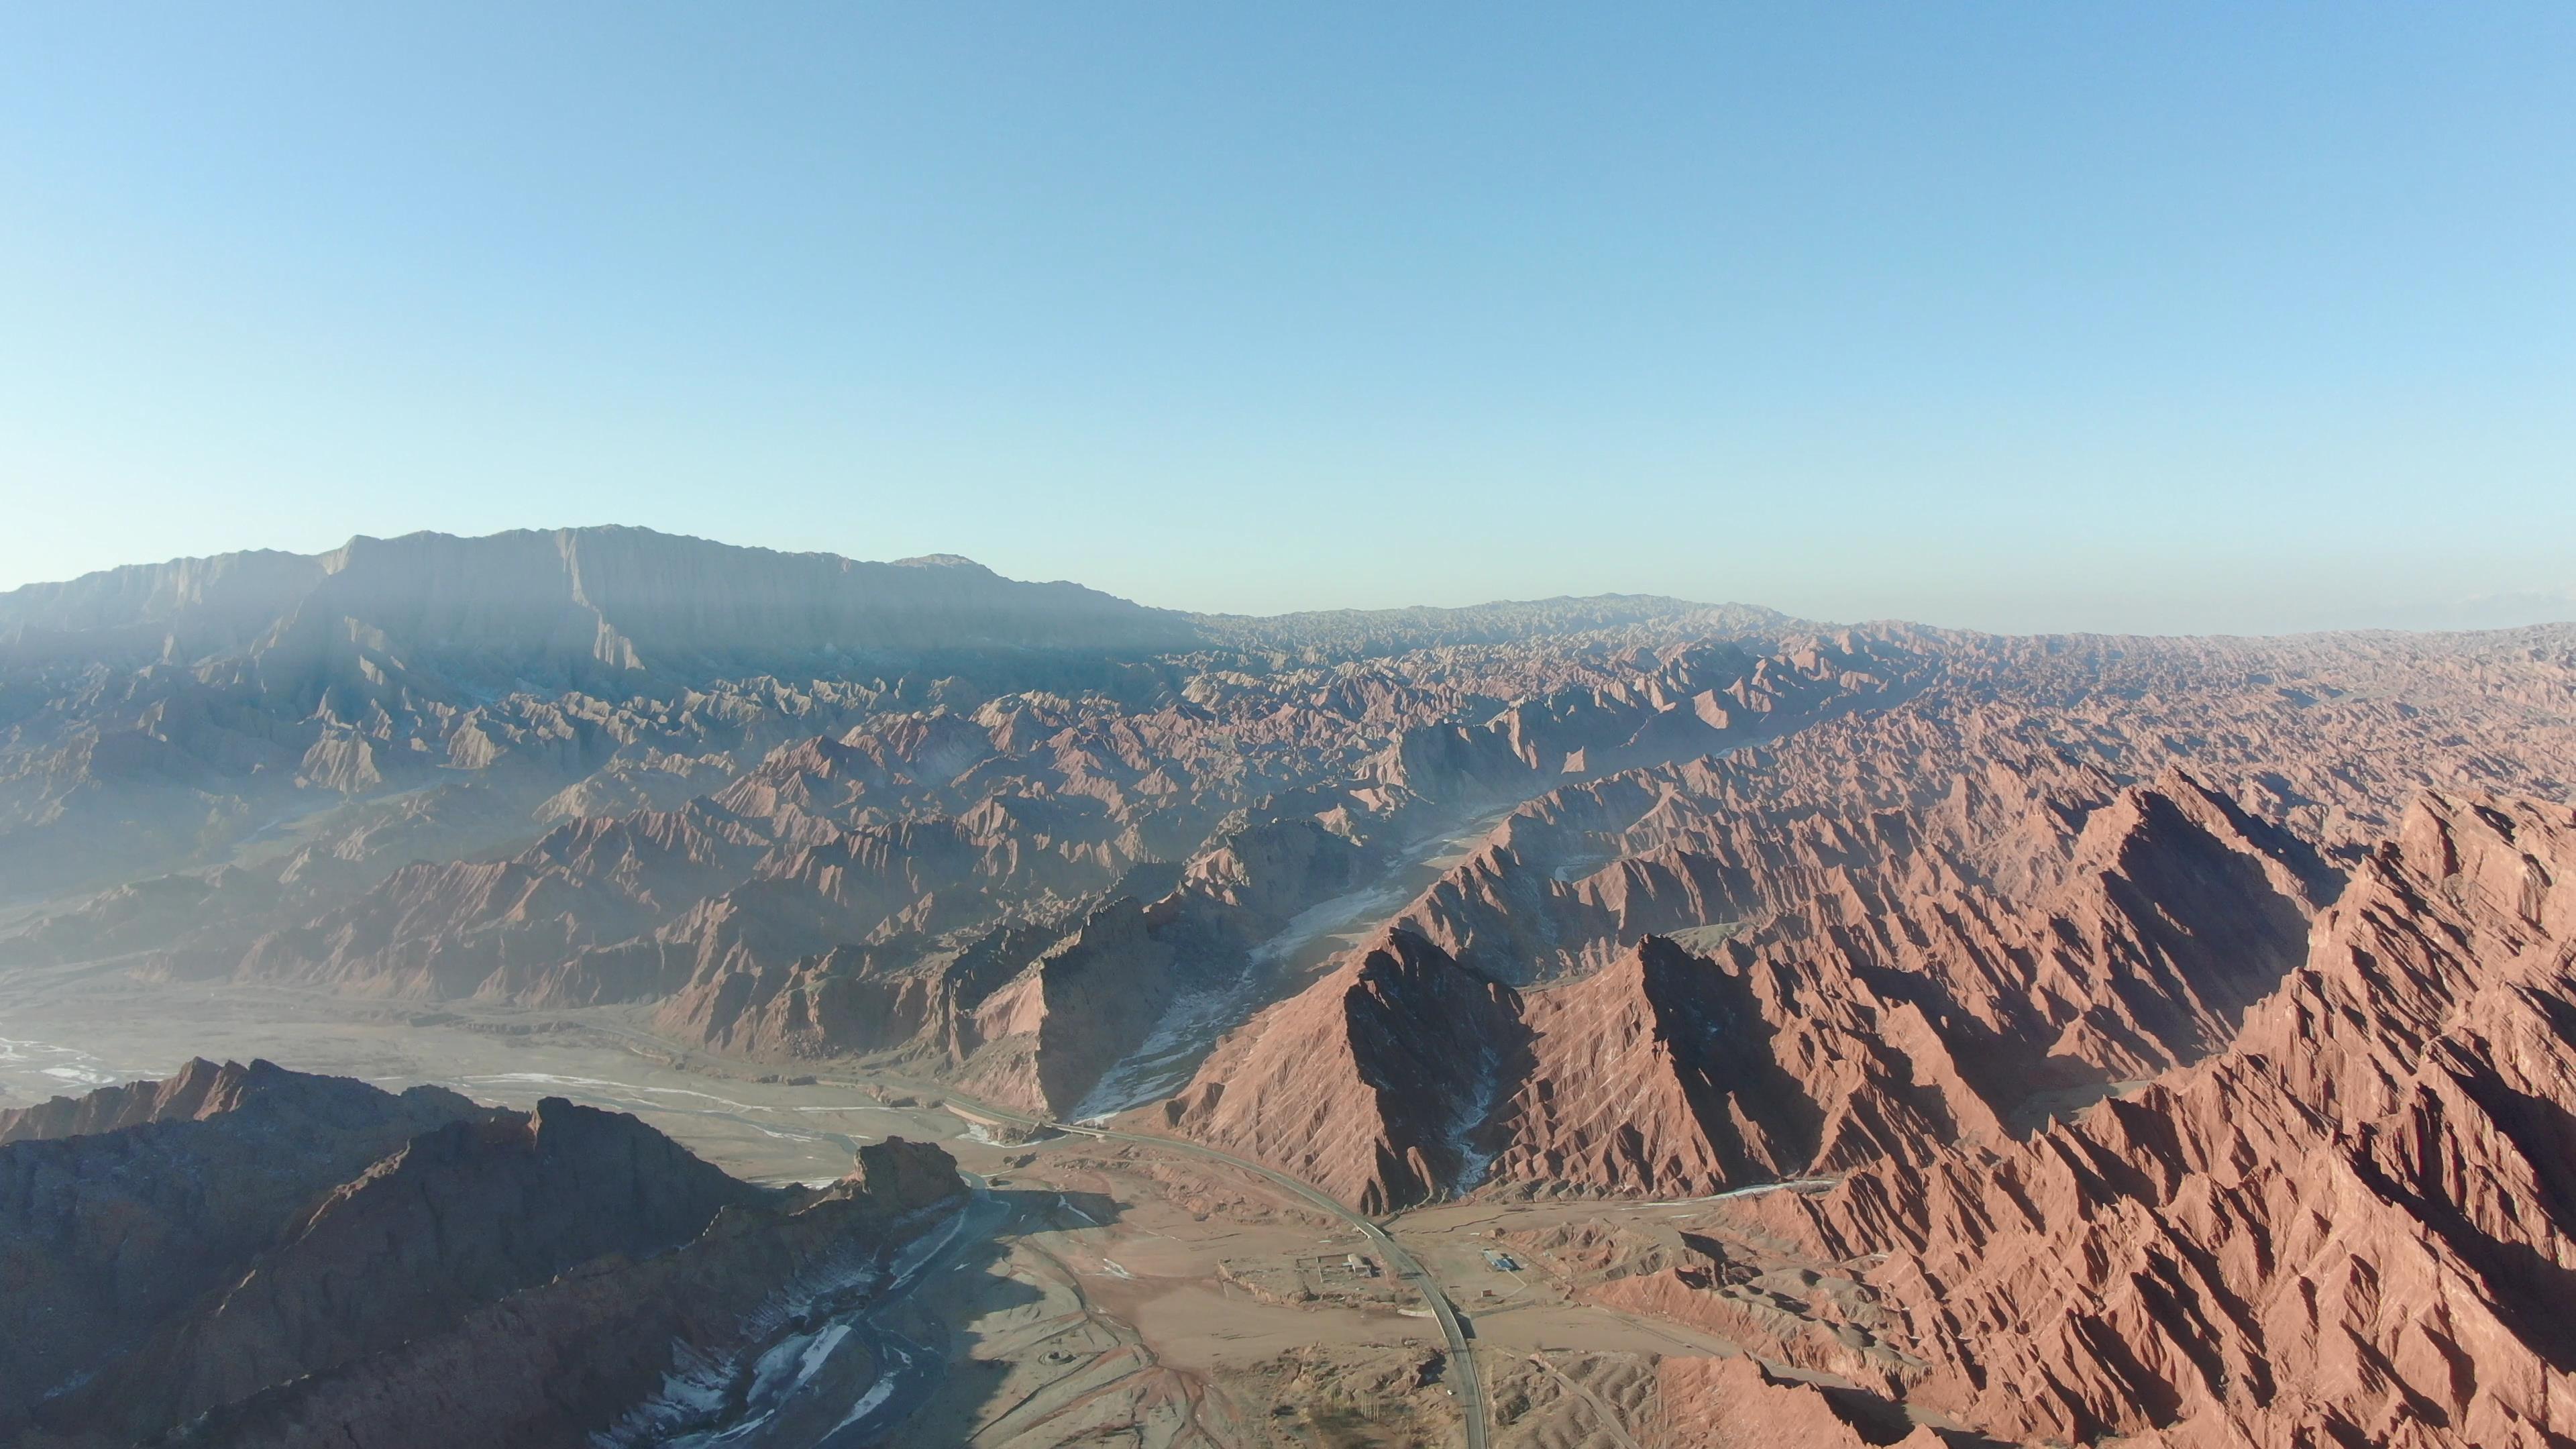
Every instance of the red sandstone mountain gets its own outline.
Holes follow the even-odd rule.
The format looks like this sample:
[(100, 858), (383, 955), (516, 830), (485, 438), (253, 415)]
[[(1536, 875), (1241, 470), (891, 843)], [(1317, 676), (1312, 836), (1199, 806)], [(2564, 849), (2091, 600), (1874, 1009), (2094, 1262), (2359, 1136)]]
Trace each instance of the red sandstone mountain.
[(1418, 937), (1398, 932), (1387, 936), (1297, 997), (1263, 1014), (1213, 1054), (1190, 1087), (1166, 1106), (1165, 1119), (1191, 1135), (1271, 1161), (1368, 1212), (1383, 1212), (1477, 1177), (1483, 1165), (1472, 1139), (1520, 1039), (1517, 993), (1461, 968)]
[[(992, 702), (974, 712), (889, 713), (842, 733), (782, 747), (725, 787), (673, 809), (565, 823), (508, 859), (414, 864), (306, 923), (265, 932), (233, 959), (200, 949), (167, 954), (162, 969), (309, 982), (374, 994), (492, 997), (554, 1006), (660, 998), (665, 1029), (737, 1052), (776, 1057), (903, 1051), (1009, 1102), (1069, 1110), (1149, 1035), (1182, 996), (1234, 986), (1255, 947), (1306, 908), (1379, 872), (1407, 833), (1542, 789), (1569, 755), (1650, 761), (1810, 725), (1900, 688), (1911, 656), (1851, 641), (1768, 656), (1727, 644), (1597, 659), (1499, 655), (1482, 667), (1564, 684), (1474, 727), (1427, 722), (1456, 709), (1457, 683), (1353, 675), (1295, 704), (1247, 678), (1227, 678), (1147, 714), (1035, 698)], [(1677, 710), (1694, 689), (1736, 709)]]
[[(1115, 1111), (1187, 1081), (1149, 1120), (1275, 1163), (1375, 1211), (1462, 1192), (1688, 1196), (1823, 1174), (1843, 1181), (1822, 1200), (1762, 1197), (1754, 1224), (1803, 1242), (1815, 1291), (1694, 1249), (1586, 1291), (1752, 1344), (1772, 1366), (1667, 1365), (1665, 1443), (1892, 1441), (1909, 1411), (2008, 1437), (2220, 1443), (2551, 1443), (2570, 1420), (2557, 1281), (2567, 1092), (2564, 802), (2576, 786), (2576, 633), (2254, 639), (1998, 638), (1896, 625), (1821, 631), (1774, 615), (1627, 599), (1261, 620), (1190, 619), (939, 559), (883, 566), (582, 530), (572, 534), (359, 542), (328, 561), (264, 554), (130, 571), (0, 598), (0, 890), (45, 909), (0, 941), (0, 961), (565, 1009), (628, 1003), (688, 1047), (774, 1061), (862, 1057), (1049, 1114)], [(717, 1352), (775, 1284), (830, 1270), (835, 1233), (882, 1234), (887, 1207), (748, 1198), (632, 1131), (551, 1109), (537, 1119), (195, 1063), (170, 1079), (1, 1114), (0, 1181), (29, 1214), (0, 1233), (20, 1351), (0, 1371), (8, 1405), (116, 1359), (52, 1410), (64, 1435), (137, 1433), (205, 1407), (207, 1443), (362, 1423), (446, 1442), (576, 1439), (653, 1382), (673, 1338)], [(419, 1214), (476, 1228), (423, 1257)], [(633, 1209), (588, 1221), (584, 1182)], [(365, 1304), (315, 1285), (376, 1283)]]
[[(141, 1080), (101, 1087), (79, 1097), (58, 1097), (29, 1108), (0, 1111), (0, 1144), (107, 1133), (151, 1123), (202, 1120), (238, 1110), (254, 1097), (266, 1092), (301, 1090), (304, 1079), (264, 1061), (218, 1064), (198, 1057), (187, 1062), (171, 1077), (157, 1081)], [(416, 1095), (423, 1101), (447, 1104), (462, 1112), (468, 1104), (437, 1089), (424, 1089)]]
[[(136, 959), (160, 974), (280, 980), (355, 993), (570, 1006), (655, 1002), (658, 1027), (695, 1045), (767, 1059), (887, 1055), (1029, 1106), (1084, 1107), (1159, 1033), (1230, 994), (1221, 1029), (1269, 995), (1254, 954), (1301, 913), (1399, 873), (1416, 843), (1523, 800), (1488, 846), (1399, 918), (1480, 974), (1523, 984), (1599, 969), (1651, 934), (1816, 930), (1849, 970), (1922, 979), (1913, 1003), (1966, 1058), (1988, 1110), (2017, 1114), (2041, 1091), (2085, 1092), (2205, 1054), (2287, 953), (2231, 962), (2144, 928), (2145, 994), (2103, 986), (2127, 948), (2097, 941), (2061, 983), (2046, 931), (2121, 915), (2118, 903), (2036, 901), (2072, 857), (2042, 810), (2085, 816), (2178, 763), (2243, 818), (2346, 862), (2415, 788), (2471, 783), (2546, 792), (2576, 773), (2561, 710), (2576, 657), (2562, 632), (2269, 641), (2001, 640), (1900, 626), (1816, 633), (1775, 617), (1620, 599), (1437, 614), (1191, 623), (1188, 640), (954, 653), (813, 653), (788, 677), (726, 675), (822, 637), (812, 619), (726, 655), (713, 644), (784, 597), (776, 580), (823, 563), (720, 549), (677, 573), (725, 596), (692, 613), (609, 555), (698, 557), (679, 541), (585, 535), (360, 548), (320, 585), (275, 559), (28, 595), (45, 629), (160, 629), (161, 662), (78, 681), (29, 656), (26, 688), (51, 703), (0, 745), (0, 847), (66, 860), (83, 852), (30, 843), (73, 827), (194, 841), (220, 866), (128, 881), (0, 937), (0, 960)], [(308, 588), (383, 635), (358, 677), (307, 695), (238, 668), (273, 631), (208, 623)], [(549, 627), (461, 608), (442, 590), (479, 570), (511, 574), (507, 597), (556, 597), (626, 643), (583, 656), (615, 677), (569, 686), (512, 651)], [(1897, 918), (1942, 892), (1923, 941), (1845, 941), (1836, 922)], [(2332, 875), (2284, 854), (2301, 912)], [(457, 692), (446, 685), (516, 659), (513, 688)], [(928, 626), (903, 609), (826, 635)], [(499, 641), (486, 665), (454, 664), (481, 629)]]
[(2565, 1285), (2576, 1212), (2565, 1169), (2576, 1108), (2575, 817), (2564, 804), (2434, 795), (2357, 868), (2352, 886), (2319, 920), (2309, 961), (2251, 1016), (2230, 1050), (2020, 1143), (1966, 1146), (1921, 1163), (1885, 1162), (1856, 1171), (1821, 1200), (1767, 1202), (1825, 1261), (1858, 1262), (1881, 1307), (1886, 1391), (2007, 1438), (2185, 1444), (2533, 1445), (2559, 1443), (2570, 1393)]
[[(1406, 927), (1250, 1025), (1208, 1061), (1165, 1118), (1181, 1130), (1286, 1165), (1360, 1201), (1396, 1205), (1492, 1182), (1684, 1196), (1926, 1153), (1952, 1141), (2006, 1137), (2005, 1121), (2053, 1093), (2088, 1090), (2208, 1054), (2298, 957), (2323, 876), (2312, 856), (2177, 772), (2148, 788), (2119, 789), (2093, 771), (2034, 765), (1956, 781), (1922, 810), (1775, 823), (1756, 813), (1723, 817), (1734, 832), (1703, 852), (1665, 855), (1708, 886), (1693, 910), (1744, 928), (1697, 951), (1652, 935), (1571, 982), (1513, 992)], [(1446, 1077), (1406, 1070), (1417, 1059), (1456, 1065)], [(1495, 1004), (1471, 1013), (1450, 1003), (1473, 998)]]

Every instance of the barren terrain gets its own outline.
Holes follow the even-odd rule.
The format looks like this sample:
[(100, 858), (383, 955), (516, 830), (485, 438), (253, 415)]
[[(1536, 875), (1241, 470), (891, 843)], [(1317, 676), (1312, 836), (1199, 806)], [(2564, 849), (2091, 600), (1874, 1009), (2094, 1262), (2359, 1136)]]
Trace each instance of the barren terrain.
[[(511, 1443), (935, 1445), (1697, 1446), (2001, 1442), (2559, 1444), (2576, 1416), (2561, 1279), (2576, 1269), (2576, 1203), (2563, 1170), (2576, 1098), (2575, 920), (2576, 628), (2248, 639), (2009, 638), (1628, 597), (1253, 621), (1177, 615), (941, 558), (873, 566), (610, 529), (357, 541), (335, 555), (184, 560), (0, 598), (0, 1113), (123, 1082), (166, 1084), (17, 1115), (29, 1244), (69, 1231), (107, 1263), (124, 1207), (82, 1196), (111, 1179), (158, 1213), (199, 1187), (147, 1177), (170, 1141), (223, 1144), (267, 1119), (172, 1133), (147, 1112), (274, 1064), (420, 1095), (308, 1087), (374, 1123), (296, 1181), (319, 1208), (251, 1191), (232, 1298), (162, 1304), (147, 1283), (75, 1284), (53, 1249), (18, 1264), (105, 1358), (48, 1367), (5, 1406), (82, 1444), (127, 1442), (76, 1414), (104, 1367), (230, 1344), (167, 1420), (208, 1443), (332, 1419), (388, 1449), (468, 1372), (518, 1375)], [(418, 1352), (384, 1353), (403, 1322), (342, 1312), (341, 1271), (428, 1286)], [(376, 1225), (448, 1222), (467, 1203), (495, 1240)], [(594, 1222), (566, 1164), (606, 1167)]]

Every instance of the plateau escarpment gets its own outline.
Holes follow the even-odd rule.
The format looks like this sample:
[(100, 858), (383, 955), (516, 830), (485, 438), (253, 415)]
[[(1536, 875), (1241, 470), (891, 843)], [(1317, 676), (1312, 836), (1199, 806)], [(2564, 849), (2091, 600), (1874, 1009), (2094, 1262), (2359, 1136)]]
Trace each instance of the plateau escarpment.
[[(360, 538), (326, 556), (236, 555), (125, 569), (0, 594), (0, 696), (11, 703), (0, 755), (0, 855), (18, 891), (61, 888), (150, 861), (183, 866), (353, 801), (407, 791), (498, 794), (508, 817), (606, 772), (590, 794), (667, 794), (667, 778), (698, 776), (706, 755), (777, 744), (796, 718), (856, 717), (908, 669), (927, 681), (986, 672), (1038, 683), (1119, 673), (1114, 664), (1197, 643), (1189, 620), (1067, 584), (1020, 584), (953, 557), (884, 564), (731, 547), (636, 529), (600, 528), (458, 537)], [(443, 810), (446, 838), (479, 848), (516, 832), (475, 830), (471, 798)]]

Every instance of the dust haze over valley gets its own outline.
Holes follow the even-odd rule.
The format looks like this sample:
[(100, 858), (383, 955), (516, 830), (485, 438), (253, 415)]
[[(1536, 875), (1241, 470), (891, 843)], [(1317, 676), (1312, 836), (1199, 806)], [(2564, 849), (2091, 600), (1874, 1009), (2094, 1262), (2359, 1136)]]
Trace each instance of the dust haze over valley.
[(2576, 9), (2505, 0), (2475, 7), (1098, 5), (0, 6), (0, 1336), (0, 1449), (2561, 1449), (2576, 1447), (2576, 188)]
[(174, 560), (0, 594), (0, 1247), (14, 1301), (0, 1437), (24, 1443), (1168, 1444), (2552, 1443), (2567, 1421), (2562, 1311), (2529, 1276), (2568, 1252), (2557, 1120), (2576, 1100), (2567, 882), (2576, 867), (2576, 627), (2240, 638), (1986, 635), (1637, 596), (1259, 618), (1184, 614), (940, 556), (881, 565), (598, 527)]

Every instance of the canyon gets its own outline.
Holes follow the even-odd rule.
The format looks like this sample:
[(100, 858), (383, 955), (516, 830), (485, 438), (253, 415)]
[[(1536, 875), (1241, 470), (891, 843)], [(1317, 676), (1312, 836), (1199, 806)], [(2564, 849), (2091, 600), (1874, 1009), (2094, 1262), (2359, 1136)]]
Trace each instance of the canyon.
[[(2576, 627), (2246, 638), (2010, 637), (1635, 596), (1255, 619), (1177, 613), (940, 557), (877, 565), (607, 528), (174, 561), (0, 594), (0, 1253), (9, 1277), (0, 1439), (30, 1444), (1067, 1442), (1110, 1429), (1169, 1444), (1770, 1444), (2549, 1445), (2569, 1435), (2567, 1125), (2576, 1109)], [(1473, 1328), (1445, 1341), (1409, 1293)]]

